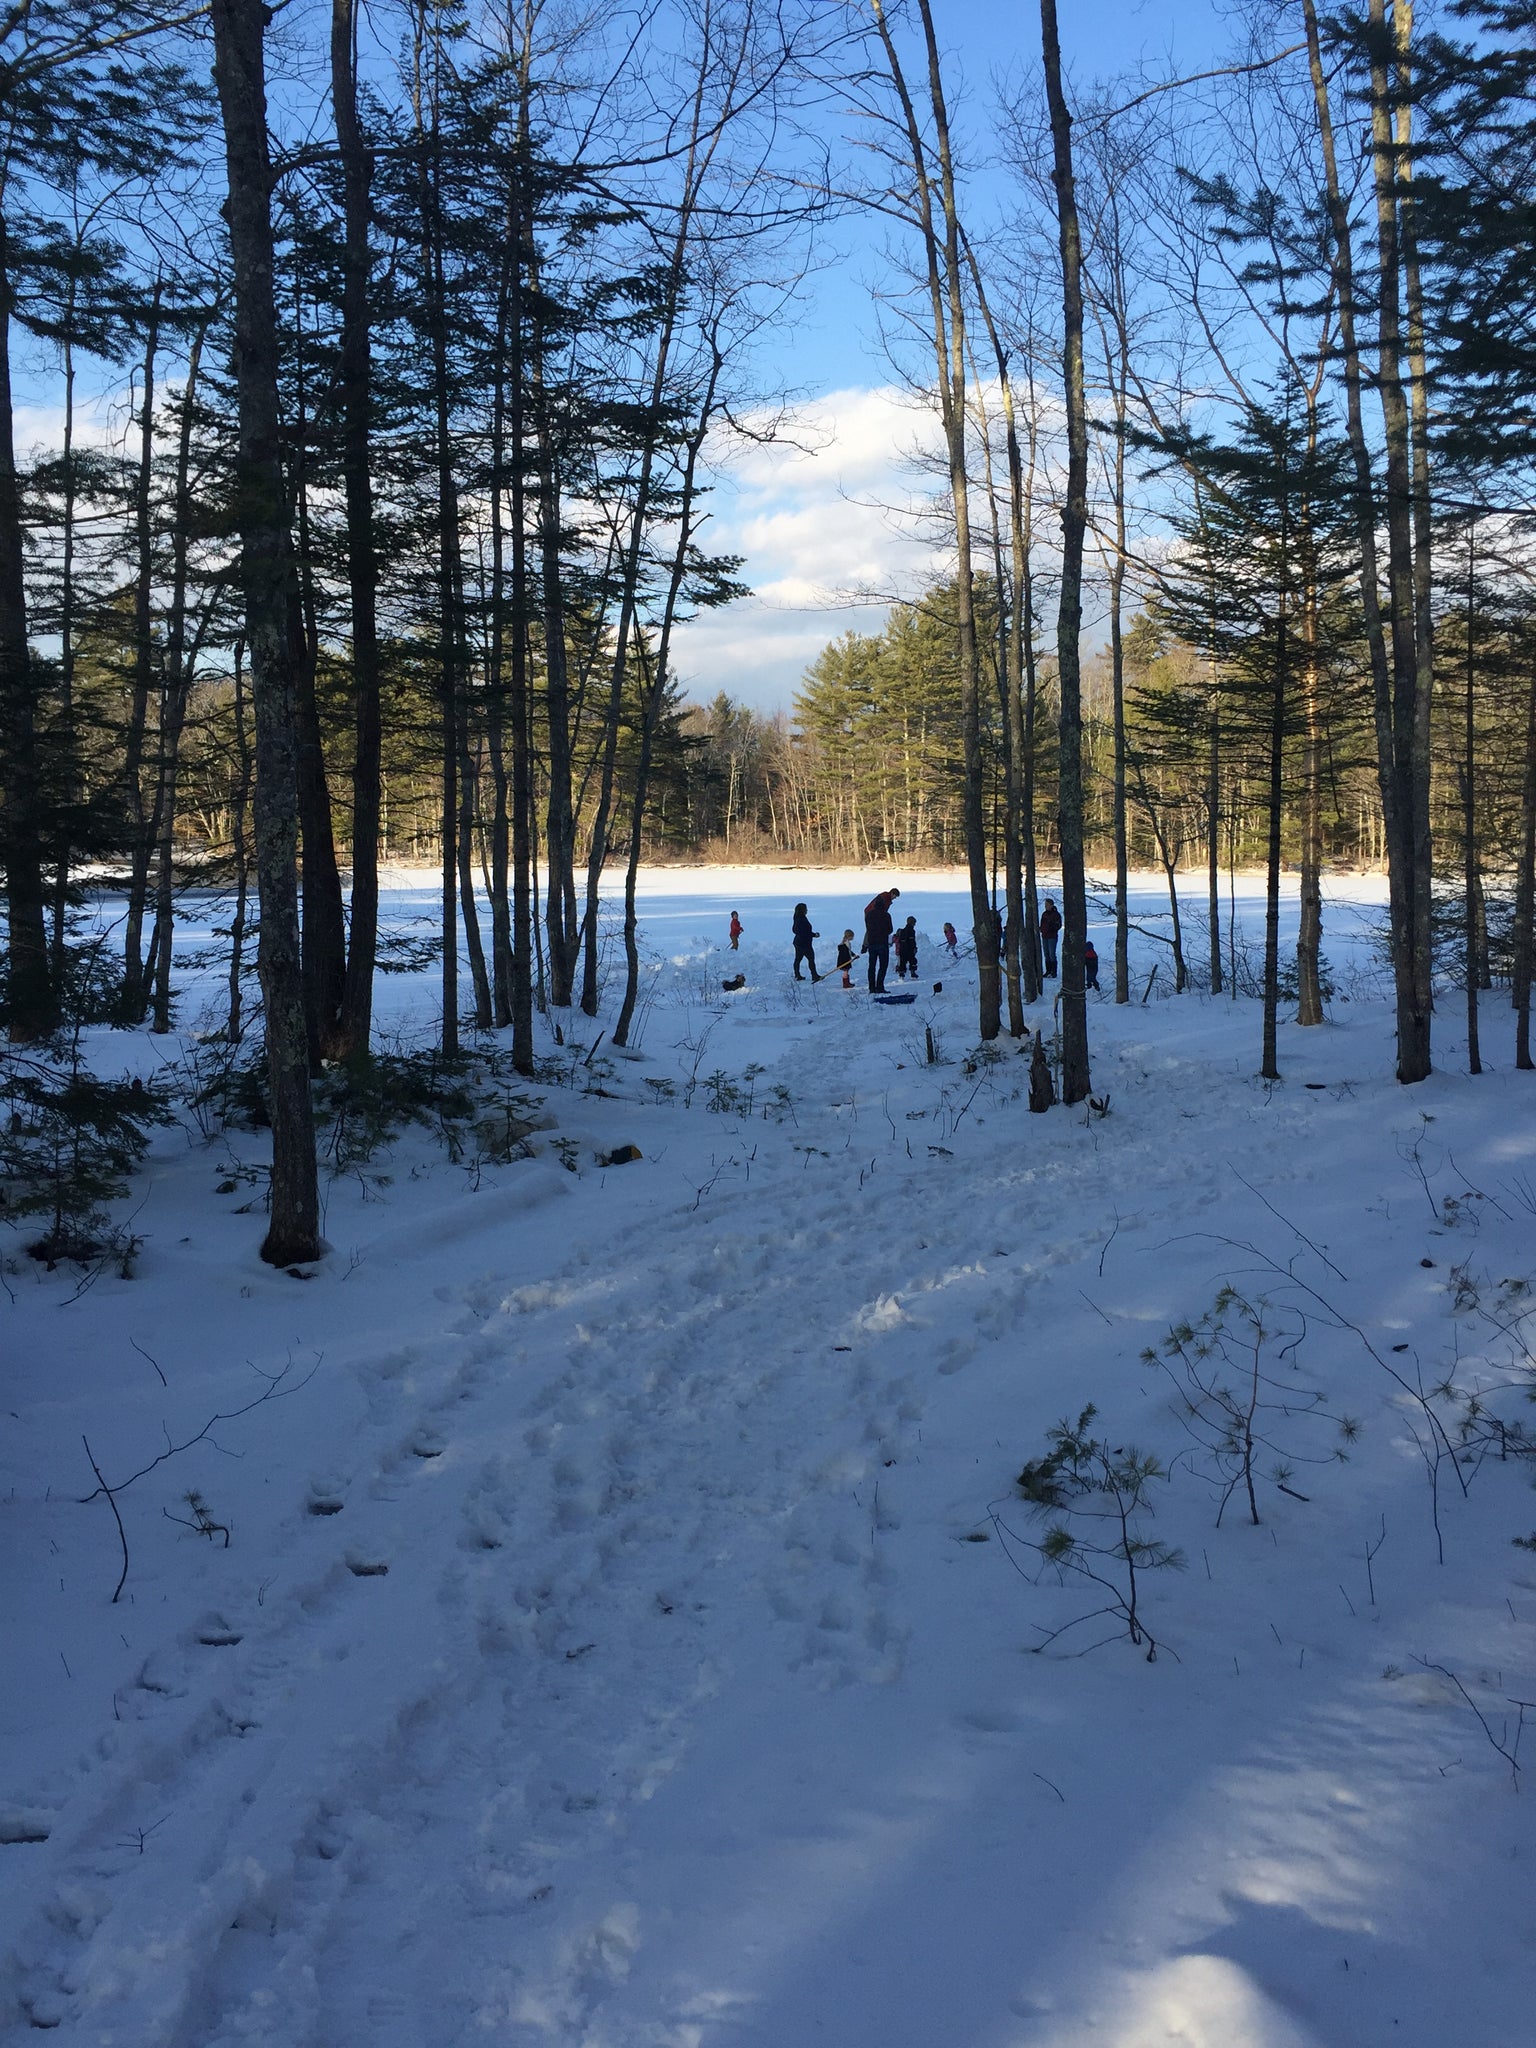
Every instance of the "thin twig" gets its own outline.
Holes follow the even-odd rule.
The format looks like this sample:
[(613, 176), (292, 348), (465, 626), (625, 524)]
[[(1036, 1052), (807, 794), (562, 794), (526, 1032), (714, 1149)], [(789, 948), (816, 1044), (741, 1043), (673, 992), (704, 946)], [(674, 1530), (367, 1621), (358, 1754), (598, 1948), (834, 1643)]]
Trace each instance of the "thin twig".
[(1349, 1276), (1336, 1266), (1312, 1239), (1308, 1236), (1239, 1171), (1228, 1161), (1229, 1170), (1271, 1213), (1297, 1236), (1341, 1282), (1348, 1284)]
[(166, 1378), (158, 1363), (137, 1341), (129, 1338), (130, 1347), (149, 1363), (156, 1372), (163, 1387), (169, 1386)]
[[(117, 1505), (113, 1489), (108, 1486), (92, 1453), (87, 1439), (82, 1434), (82, 1440), (88, 1460), (99, 1483), (98, 1491), (105, 1495), (113, 1512), (121, 1544), (123, 1561), (120, 1575), (109, 1604), (116, 1604), (125, 1585), (129, 1567), (129, 1553), (125, 1530)], [(94, 1493), (88, 1499), (96, 1498)]]

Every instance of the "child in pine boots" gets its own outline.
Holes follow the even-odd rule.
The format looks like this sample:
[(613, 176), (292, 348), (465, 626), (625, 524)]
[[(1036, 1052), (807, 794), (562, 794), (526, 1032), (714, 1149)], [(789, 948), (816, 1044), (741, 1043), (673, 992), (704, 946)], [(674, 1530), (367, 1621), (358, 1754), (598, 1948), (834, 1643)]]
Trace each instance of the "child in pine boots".
[(836, 964), (842, 973), (842, 986), (846, 989), (852, 989), (851, 970), (857, 956), (854, 946), (854, 932), (850, 929), (846, 929), (838, 945)]

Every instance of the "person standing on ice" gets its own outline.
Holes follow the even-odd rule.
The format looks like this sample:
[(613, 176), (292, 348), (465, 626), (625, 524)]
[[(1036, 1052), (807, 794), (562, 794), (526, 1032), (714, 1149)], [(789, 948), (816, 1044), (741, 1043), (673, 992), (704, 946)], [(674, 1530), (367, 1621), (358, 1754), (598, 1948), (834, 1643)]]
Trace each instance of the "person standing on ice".
[(895, 933), (895, 945), (898, 979), (917, 976), (917, 933), (915, 916), (909, 916), (902, 927)]
[(842, 972), (842, 986), (846, 989), (852, 989), (851, 970), (857, 956), (853, 943), (855, 935), (850, 927), (845, 930), (837, 949), (837, 966)]
[(1062, 925), (1062, 918), (1053, 898), (1048, 896), (1039, 919), (1039, 931), (1044, 954), (1044, 977), (1053, 978), (1057, 975), (1057, 953), (1058, 939)]
[(872, 994), (884, 993), (893, 925), (891, 906), (900, 895), (899, 887), (878, 893), (865, 908), (864, 950), (868, 959), (868, 987)]
[(943, 933), (945, 946), (951, 959), (958, 962), (958, 935), (956, 929), (951, 922), (946, 921), (943, 926)]
[(738, 950), (740, 941), (744, 928), (739, 918), (739, 914), (733, 910), (730, 921), (729, 930), (729, 941), (731, 950)]
[(795, 906), (793, 916), (794, 960), (794, 977), (797, 981), (804, 979), (800, 972), (802, 959), (809, 965), (811, 982), (816, 984), (821, 978), (816, 967), (813, 943), (818, 934), (810, 927), (807, 904), (800, 903)]

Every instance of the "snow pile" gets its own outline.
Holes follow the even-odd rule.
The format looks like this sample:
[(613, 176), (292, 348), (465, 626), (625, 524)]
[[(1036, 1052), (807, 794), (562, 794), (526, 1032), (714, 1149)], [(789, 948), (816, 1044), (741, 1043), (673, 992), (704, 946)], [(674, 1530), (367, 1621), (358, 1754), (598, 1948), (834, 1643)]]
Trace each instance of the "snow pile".
[[(1369, 891), (1332, 909), (1328, 947), (1350, 996), (1319, 1031), (1282, 1030), (1283, 1085), (1257, 1082), (1257, 1006), (1192, 996), (1092, 1011), (1095, 1089), (1110, 1113), (1025, 1113), (1026, 1061), (1009, 1040), (978, 1057), (968, 970), (937, 961), (942, 920), (966, 924), (954, 878), (902, 880), (924, 939), (919, 1003), (904, 1011), (789, 979), (788, 906), (805, 897), (826, 953), (869, 891), (855, 877), (650, 876), (642, 906), (652, 961), (639, 1059), (609, 1058), (587, 1019), (538, 1100), (553, 1116), (507, 1164), (449, 1160), (424, 1131), (329, 1185), (326, 1264), (302, 1282), (259, 1265), (249, 1135), (162, 1135), (129, 1204), (147, 1244), (134, 1281), (6, 1266), (0, 1708), (0, 2037), (158, 2048), (433, 2048), (477, 2040), (590, 2048), (1162, 2048), (1446, 2048), (1521, 2040), (1535, 1990), (1516, 1703), (1536, 1700), (1536, 1520), (1522, 1445), (1536, 1271), (1536, 1134), (1527, 1075), (1463, 1077), (1443, 1018), (1438, 1076), (1410, 1092), (1391, 1081), (1390, 1012), (1370, 990)], [(1105, 1460), (1152, 1459), (1128, 1525), (1137, 1548), (1140, 1644), (1128, 1637), (1111, 1493), (1059, 1461), (1036, 1506), (1015, 1482), (1086, 1409)], [(430, 985), (386, 982), (397, 1028), (430, 1031)], [(148, 1064), (154, 1046), (118, 1035), (92, 1050)]]

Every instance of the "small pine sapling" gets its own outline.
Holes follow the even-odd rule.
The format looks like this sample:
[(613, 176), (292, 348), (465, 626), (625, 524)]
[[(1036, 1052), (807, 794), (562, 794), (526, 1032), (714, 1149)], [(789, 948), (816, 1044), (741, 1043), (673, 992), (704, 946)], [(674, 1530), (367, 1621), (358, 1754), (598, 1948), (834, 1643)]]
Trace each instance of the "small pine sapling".
[(136, 1242), (110, 1224), (105, 1204), (124, 1195), (147, 1147), (151, 1125), (173, 1122), (173, 1112), (158, 1087), (138, 1079), (105, 1080), (91, 1073), (81, 1061), (78, 1039), (56, 1056), (8, 1049), (0, 1054), (0, 1216), (45, 1218), (42, 1234), (25, 1248), (51, 1271), (62, 1261), (88, 1264), (106, 1254), (120, 1257), (125, 1275)]
[(173, 1515), (168, 1508), (162, 1510), (165, 1518), (211, 1541), (217, 1536), (223, 1536), (222, 1548), (230, 1548), (231, 1535), (230, 1528), (216, 1519), (201, 1494), (194, 1489), (185, 1493), (182, 1498), (189, 1513), (185, 1516)]
[[(1090, 1403), (1073, 1423), (1064, 1420), (1049, 1431), (1047, 1453), (1025, 1464), (1016, 1481), (1019, 1493), (1032, 1509), (1054, 1515), (1040, 1536), (1021, 1539), (1064, 1583), (1069, 1577), (1084, 1580), (1106, 1596), (1104, 1603), (1054, 1629), (1041, 1629), (1040, 1652), (1069, 1632), (1102, 1615), (1118, 1616), (1131, 1643), (1146, 1650), (1146, 1661), (1155, 1662), (1159, 1644), (1147, 1626), (1142, 1605), (1142, 1579), (1148, 1571), (1184, 1568), (1183, 1553), (1144, 1532), (1143, 1522), (1155, 1512), (1150, 1489), (1168, 1477), (1157, 1458), (1132, 1446), (1114, 1446), (1090, 1433), (1097, 1411)], [(994, 1521), (1005, 1546), (1019, 1538), (994, 1515)]]

